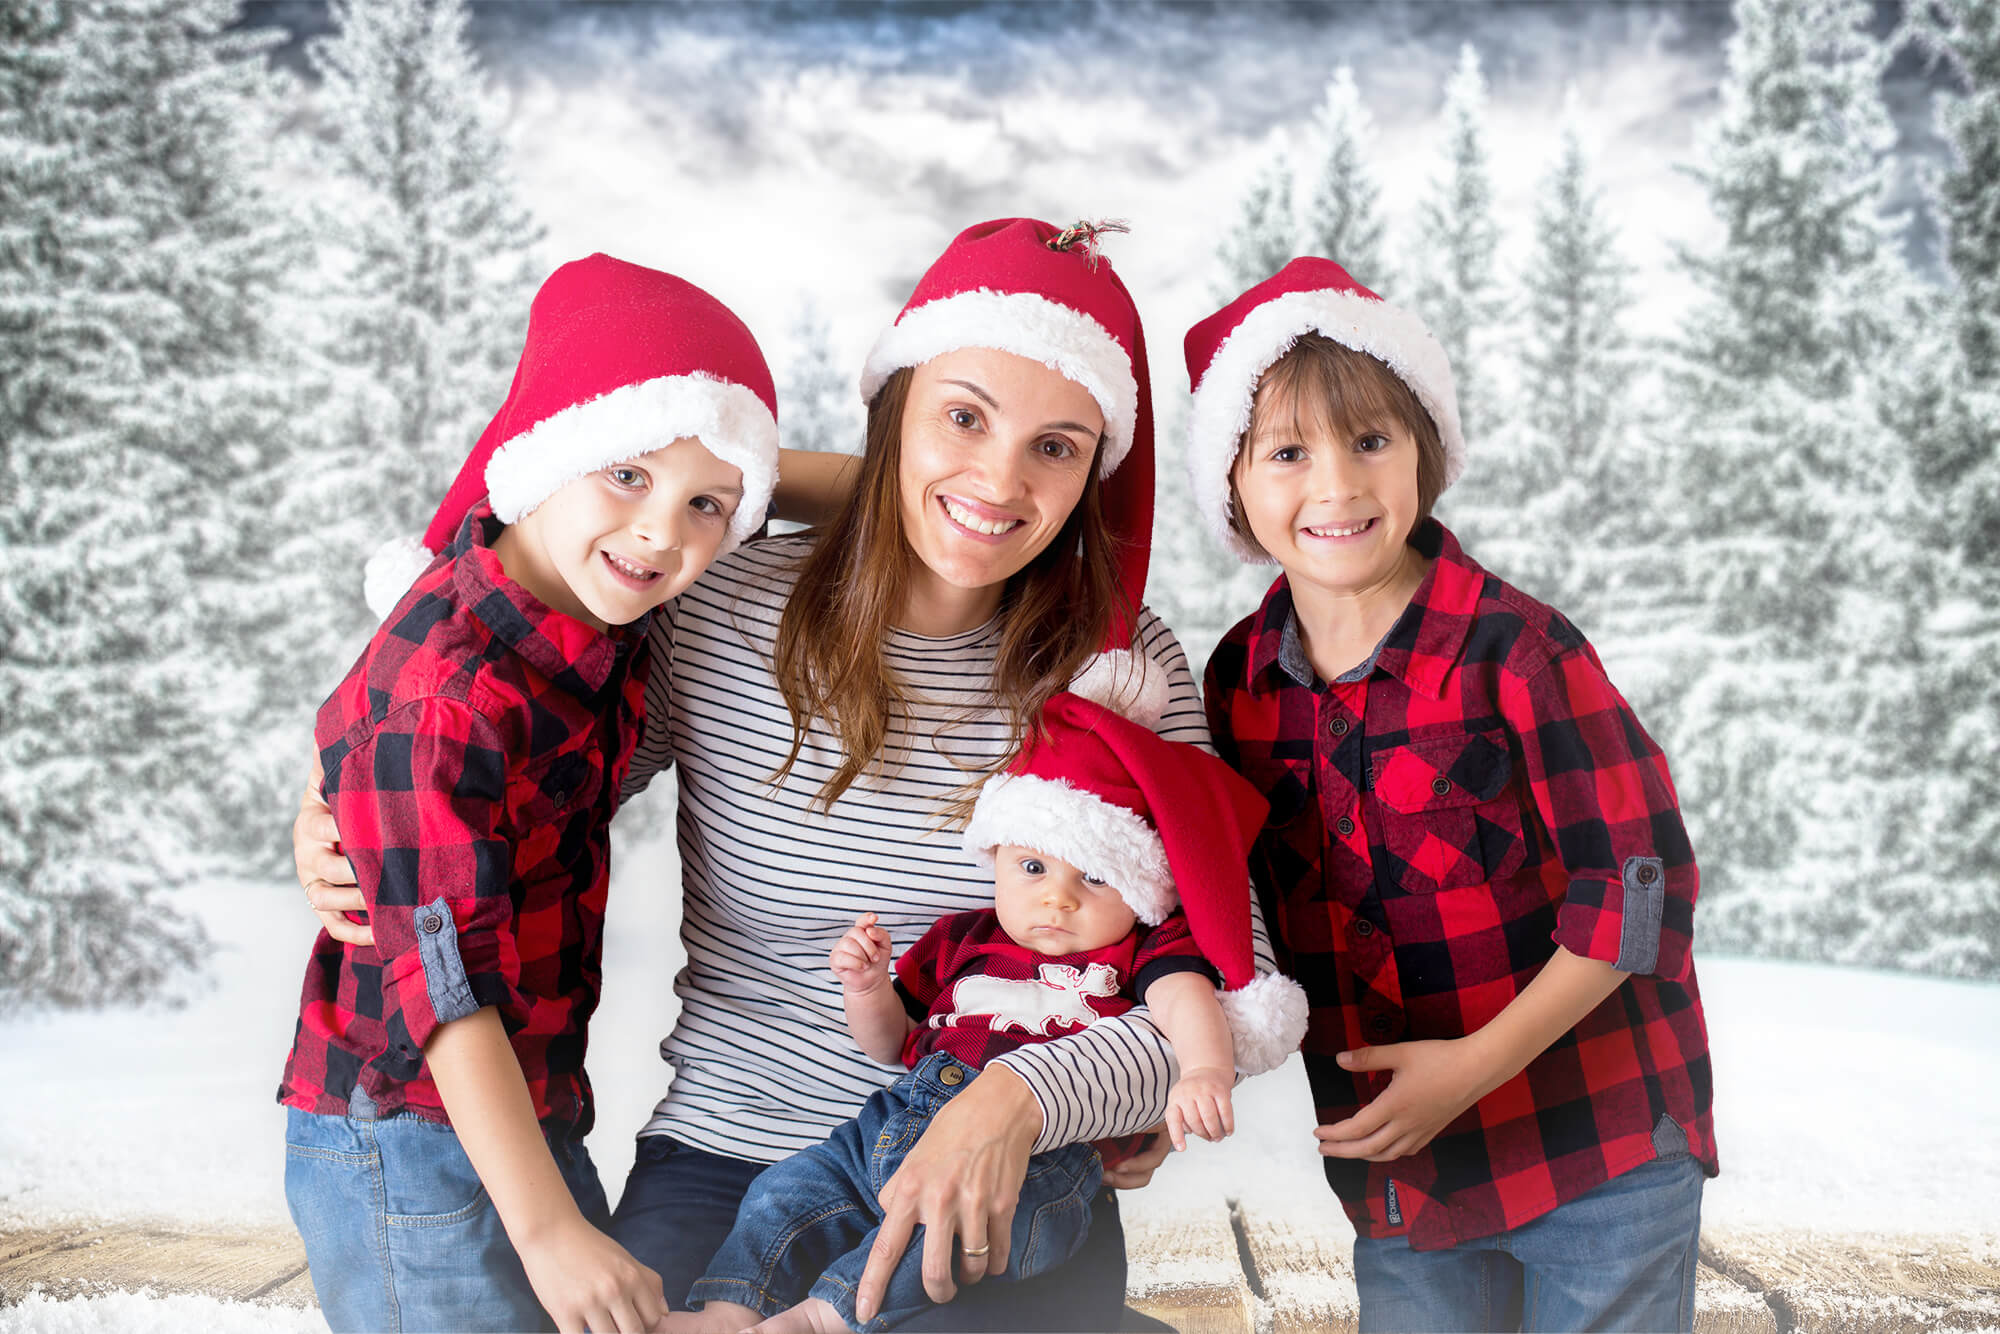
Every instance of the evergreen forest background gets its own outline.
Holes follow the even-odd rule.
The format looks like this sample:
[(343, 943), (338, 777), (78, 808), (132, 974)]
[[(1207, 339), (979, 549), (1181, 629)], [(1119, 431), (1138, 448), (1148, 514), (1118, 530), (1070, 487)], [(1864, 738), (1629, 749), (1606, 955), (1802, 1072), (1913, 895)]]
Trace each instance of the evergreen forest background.
[[(1621, 109), (1605, 80), (1549, 98), (1551, 115), (1500, 114), (1484, 52), (1504, 25), (1584, 23), (1590, 6), (1464, 5), (1464, 34), (1422, 28), (1395, 6), (1250, 8), (1217, 49), (1238, 50), (1258, 13), (1317, 74), (1285, 97), (1254, 69), (1199, 63), (1208, 8), (949, 6), (737, 9), (734, 47), (701, 5), (587, 17), (599, 40), (647, 23), (629, 78), (703, 100), (687, 122), (605, 121), (573, 140), (523, 129), (567, 90), (518, 76), (581, 40), (561, 7), (456, 1), (0, 0), (0, 1008), (134, 1001), (169, 992), (202, 955), (200, 925), (175, 909), (174, 888), (206, 875), (289, 876), (285, 841), (315, 708), (367, 636), (358, 570), (381, 539), (417, 531), (506, 387), (534, 287), (556, 262), (548, 219), (637, 208), (605, 168), (602, 194), (563, 198), (525, 188), (520, 166), (570, 152), (640, 172), (664, 144), (734, 145), (619, 249), (698, 280), (750, 315), (779, 371), (781, 423), (793, 448), (857, 449), (859, 354), (945, 240), (970, 220), (1088, 199), (1100, 161), (1169, 189), (1177, 296), (1162, 319), (1115, 239), (1111, 251), (1148, 314), (1160, 424), (1161, 488), (1150, 598), (1197, 660), (1258, 601), (1273, 571), (1239, 567), (1195, 521), (1181, 469), (1184, 323), (1299, 253), (1327, 254), (1438, 330), (1456, 367), (1473, 463), (1440, 512), (1480, 561), (1570, 614), (1669, 754), (1702, 866), (1701, 948), (2000, 979), (2000, 7), (1978, 0), (1736, 0), (1716, 37), (1712, 85), (1671, 105), (1694, 129), (1686, 155), (1664, 164), (1699, 208), (1635, 245), (1600, 131)], [(1121, 34), (1141, 22), (1182, 53), (1075, 114), (1007, 101), (993, 138), (960, 143), (964, 108), (1015, 89), (977, 54), (935, 60), (923, 105), (883, 95), (829, 110), (892, 49), (924, 59), (975, 23), (1018, 68), (1087, 40), (1130, 62)], [(875, 200), (866, 254), (819, 225), (811, 201), (748, 185), (764, 116), (819, 111), (813, 162)], [(1213, 106), (1230, 129), (1200, 161), (1147, 144), (1147, 107), (1170, 95)], [(1721, 7), (1619, 7), (1621, 24), (1712, 25)], [(979, 188), (933, 181), (938, 153), (1000, 160)], [(812, 254), (825, 283), (773, 280), (777, 251)], [(1061, 167), (1011, 170), (1011, 135)], [(1413, 101), (1422, 102), (1424, 162), (1406, 162)], [(754, 83), (741, 53), (753, 45), (783, 69)], [(1364, 47), (1347, 34), (1369, 23), (1403, 41)], [(737, 229), (751, 239), (726, 255), (707, 238)]]

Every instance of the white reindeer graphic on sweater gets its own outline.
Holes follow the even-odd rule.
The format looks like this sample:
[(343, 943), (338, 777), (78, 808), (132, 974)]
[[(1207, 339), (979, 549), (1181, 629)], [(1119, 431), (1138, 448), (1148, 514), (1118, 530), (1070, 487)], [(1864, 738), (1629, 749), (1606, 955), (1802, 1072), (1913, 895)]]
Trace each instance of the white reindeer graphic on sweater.
[(993, 1031), (1015, 1028), (1046, 1038), (1059, 1026), (1085, 1026), (1102, 1017), (1089, 1003), (1089, 997), (1115, 997), (1119, 990), (1116, 969), (1104, 963), (1089, 963), (1081, 975), (1073, 965), (1039, 964), (1039, 979), (1010, 979), (981, 975), (962, 977), (952, 985), (950, 1015), (932, 1015), (931, 1026), (941, 1027), (990, 1016)]

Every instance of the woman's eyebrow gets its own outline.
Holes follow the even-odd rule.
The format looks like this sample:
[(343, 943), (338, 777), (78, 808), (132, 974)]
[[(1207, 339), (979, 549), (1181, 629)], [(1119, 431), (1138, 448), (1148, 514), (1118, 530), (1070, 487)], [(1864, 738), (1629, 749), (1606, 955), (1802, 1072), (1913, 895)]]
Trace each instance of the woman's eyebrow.
[(966, 390), (997, 411), (1000, 406), (994, 398), (982, 387), (972, 382), (964, 380), (946, 380), (941, 382), (958, 386)]

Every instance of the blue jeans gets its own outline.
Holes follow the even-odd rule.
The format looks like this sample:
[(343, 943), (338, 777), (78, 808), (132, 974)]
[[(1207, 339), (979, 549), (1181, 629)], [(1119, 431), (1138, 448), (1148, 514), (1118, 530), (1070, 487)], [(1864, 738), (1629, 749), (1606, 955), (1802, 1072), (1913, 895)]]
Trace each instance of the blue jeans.
[[(356, 1089), (348, 1116), (319, 1115), (288, 1108), (285, 1183), (288, 1205), (305, 1247), (321, 1310), (332, 1331), (552, 1330), (494, 1208), (452, 1128), (407, 1113), (377, 1118), (366, 1095)], [(580, 1210), (593, 1225), (608, 1229), (609, 1211), (598, 1177), (580, 1136), (550, 1135), (549, 1148)]]
[(1517, 1228), (1438, 1251), (1412, 1251), (1406, 1238), (1356, 1239), (1354, 1261), (1362, 1334), (1378, 1331), (1691, 1331), (1703, 1170), (1684, 1150), (1639, 1166)]
[[(768, 1168), (749, 1189), (732, 1230), (689, 1295), (689, 1303), (721, 1300), (747, 1306), (768, 1317), (810, 1295), (831, 1303), (850, 1327), (871, 1333), (891, 1328), (934, 1305), (923, 1288), (923, 1228), (918, 1229), (891, 1276), (877, 1316), (864, 1325), (855, 1319), (855, 1303), (861, 1277), (883, 1217), (876, 1196), (936, 1115), (977, 1074), (946, 1053), (935, 1053), (866, 1102), (856, 1117), (836, 1128), (827, 1140)], [(1102, 1186), (1102, 1161), (1089, 1145), (1070, 1145), (1032, 1158), (1012, 1222), (1008, 1268), (989, 1279), (1029, 1279), (1060, 1266), (1079, 1250), (1090, 1228), (1091, 1202)]]
[[(678, 1306), (735, 1224), (740, 1201), (766, 1165), (705, 1152), (663, 1135), (643, 1136), (612, 1222), (611, 1234), (643, 1263), (661, 1273), (670, 1299)], [(1045, 1276), (1008, 1284), (985, 1283), (963, 1286), (951, 1304), (922, 1311), (902, 1324), (903, 1331), (1066, 1331), (1147, 1330), (1171, 1332), (1170, 1327), (1124, 1308), (1127, 1263), (1116, 1194), (1104, 1189), (1094, 1197), (1090, 1231), (1076, 1257)]]

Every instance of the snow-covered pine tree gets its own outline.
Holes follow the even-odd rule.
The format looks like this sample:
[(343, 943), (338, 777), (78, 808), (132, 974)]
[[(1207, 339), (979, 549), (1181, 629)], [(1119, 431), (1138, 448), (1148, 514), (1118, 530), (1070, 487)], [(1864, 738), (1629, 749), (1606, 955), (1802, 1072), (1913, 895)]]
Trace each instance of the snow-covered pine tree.
[(1218, 275), (1211, 289), (1217, 302), (1227, 301), (1274, 273), (1297, 252), (1293, 192), (1295, 179), (1288, 152), (1282, 141), (1274, 140), (1265, 149), (1237, 206), (1235, 217), (1217, 250)]
[(297, 428), (315, 443), (279, 506), (296, 539), (285, 554), (302, 590), (286, 628), (300, 654), (302, 682), (317, 699), (348, 664), (374, 621), (361, 600), (361, 569), (380, 542), (419, 534), (478, 434), (504, 399), (540, 271), (541, 228), (522, 206), (499, 129), (500, 107), (468, 38), (465, 0), (334, 0), (334, 32), (307, 48), (320, 85), (310, 104), (311, 131), (296, 168), (315, 191), (312, 226), (321, 246), (321, 276), (309, 309), (318, 318), (308, 337), (327, 366), (331, 387), (324, 411)]
[(142, 998), (196, 965), (201, 932), (151, 896), (204, 864), (215, 834), (248, 813), (217, 809), (248, 719), (244, 588), (269, 546), (240, 489), (272, 465), (274, 406), (261, 319), (287, 250), (248, 172), (266, 74), (259, 40), (225, 32), (238, 16), (228, 0), (123, 0), (70, 4), (0, 0), (0, 383), (4, 486), (0, 486), (0, 626), (0, 831), (0, 1003), (96, 1004)]
[(1624, 406), (1634, 364), (1622, 321), (1629, 302), (1628, 268), (1605, 210), (1585, 143), (1582, 113), (1573, 86), (1566, 95), (1554, 162), (1540, 183), (1534, 217), (1534, 234), (1520, 304), (1525, 316), (1517, 350), (1520, 377), (1517, 408), (1481, 443), (1500, 446), (1498, 466), (1480, 465), (1474, 483), (1480, 511), (1489, 521), (1476, 549), (1511, 579), (1561, 609), (1594, 636), (1608, 625), (1604, 612), (1630, 597), (1632, 579), (1646, 567), (1652, 536), (1628, 522), (1643, 495), (1649, 454), (1630, 439)]
[(789, 332), (790, 356), (777, 390), (786, 449), (859, 454), (863, 446), (864, 411), (855, 387), (855, 376), (835, 365), (828, 322), (809, 297), (797, 310)]
[(1487, 344), (1502, 308), (1496, 260), (1499, 238), (1485, 126), (1487, 88), (1476, 49), (1469, 42), (1462, 47), (1458, 65), (1446, 83), (1443, 113), (1446, 167), (1421, 206), (1413, 242), (1404, 259), (1414, 281), (1408, 304), (1418, 312), (1441, 342), (1452, 366), (1465, 434), (1475, 457), (1496, 417), (1486, 362)]
[(1911, 650), (1922, 666), (1919, 702), (1911, 720), (1906, 758), (1928, 781), (1913, 809), (1898, 813), (1929, 852), (1925, 865), (1904, 876), (1911, 917), (1931, 923), (1924, 966), (1964, 974), (2000, 977), (2000, 769), (1992, 760), (2000, 751), (2000, 11), (1974, 0), (1931, 0), (1908, 8), (1904, 34), (1955, 77), (1957, 89), (1939, 95), (1936, 119), (1948, 161), (1926, 181), (1930, 206), (1943, 231), (1949, 319), (1926, 323), (1925, 339), (1893, 381), (1895, 438), (1909, 447), (1927, 505), (1921, 513), (1924, 548), (1936, 557), (1937, 608)]
[(1664, 734), (1704, 873), (1704, 932), (1723, 948), (1891, 964), (1920, 959), (1922, 947), (1896, 928), (1910, 883), (1901, 873), (1928, 855), (1897, 817), (1920, 799), (1924, 779), (1902, 763), (1916, 694), (1909, 652), (1926, 610), (1906, 450), (1887, 448), (1878, 382), (1893, 375), (1907, 341), (1908, 278), (1881, 212), (1887, 152), (1895, 139), (1879, 94), (1887, 50), (1868, 35), (1865, 0), (1738, 0), (1718, 121), (1705, 132), (1695, 174), (1723, 231), (1719, 245), (1681, 255), (1699, 294), (1681, 331), (1667, 389), (1678, 412), (1657, 447), (1674, 461), (1673, 489), (1634, 520), (1674, 526), (1690, 601), (1677, 627), (1674, 674), (1688, 685)]
[(1380, 211), (1381, 188), (1368, 158), (1373, 146), (1373, 121), (1361, 99), (1351, 68), (1343, 64), (1336, 70), (1308, 133), (1300, 183), (1302, 195), (1298, 253), (1332, 258), (1371, 290), (1386, 291), (1394, 286), (1386, 266), (1385, 223)]

